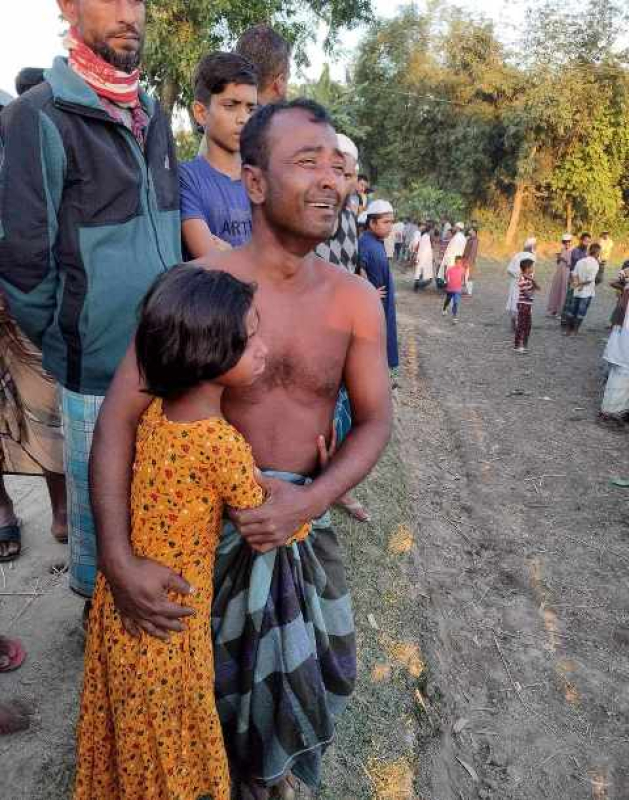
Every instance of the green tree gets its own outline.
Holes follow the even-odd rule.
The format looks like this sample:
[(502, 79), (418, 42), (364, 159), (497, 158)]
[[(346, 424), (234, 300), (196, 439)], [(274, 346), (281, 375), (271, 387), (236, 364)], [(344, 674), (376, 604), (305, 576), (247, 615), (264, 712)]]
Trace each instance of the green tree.
[(370, 0), (271, 0), (252, 0), (242, 3), (231, 0), (149, 0), (147, 7), (148, 21), (144, 68), (149, 85), (156, 90), (167, 113), (171, 114), (176, 104), (187, 106), (191, 101), (191, 79), (195, 67), (202, 56), (213, 50), (231, 47), (242, 32), (252, 25), (267, 21), (294, 44), (297, 61), (303, 63), (305, 59), (304, 45), (312, 38), (320, 22), (326, 23), (329, 31), (327, 45), (331, 47), (338, 32), (343, 28), (350, 28), (370, 18), (371, 12)]

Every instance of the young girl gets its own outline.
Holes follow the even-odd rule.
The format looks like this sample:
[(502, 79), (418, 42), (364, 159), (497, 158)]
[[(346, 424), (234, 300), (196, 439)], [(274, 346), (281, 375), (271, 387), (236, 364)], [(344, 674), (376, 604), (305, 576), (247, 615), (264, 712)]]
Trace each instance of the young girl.
[[(138, 427), (131, 500), (132, 546), (136, 555), (161, 562), (181, 574), (195, 590), (184, 600), (196, 613), (186, 620), (186, 629), (164, 641), (143, 633), (136, 639), (125, 631), (104, 577), (99, 574), (90, 618), (78, 739), (77, 770), (74, 800), (197, 800), (205, 795), (214, 800), (229, 800), (230, 785), (226, 755), (214, 698), (214, 665), (210, 626), (214, 563), (224, 505), (245, 509), (262, 503), (263, 492), (256, 482), (251, 449), (241, 435), (221, 417), (221, 395), (226, 387), (251, 385), (265, 369), (266, 349), (256, 332), (259, 319), (253, 302), (255, 288), (226, 274), (183, 265), (159, 277), (144, 301), (136, 337), (137, 360), (147, 391), (155, 397)], [(306, 525), (296, 536), (303, 539), (308, 532)]]
[(446, 297), (443, 305), (442, 314), (447, 316), (448, 308), (452, 303), (452, 311), (453, 323), (458, 323), (458, 311), (462, 294), (465, 272), (465, 268), (462, 256), (456, 256), (453, 265), (447, 267), (445, 272), (446, 286)]

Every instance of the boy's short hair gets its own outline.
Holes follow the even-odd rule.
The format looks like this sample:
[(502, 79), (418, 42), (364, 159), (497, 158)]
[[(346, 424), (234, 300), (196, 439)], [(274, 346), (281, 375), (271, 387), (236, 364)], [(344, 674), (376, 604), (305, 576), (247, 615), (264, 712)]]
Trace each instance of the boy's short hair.
[(243, 33), (236, 44), (235, 52), (248, 60), (254, 67), (257, 72), (260, 90), (266, 89), (279, 75), (288, 73), (290, 67), (291, 45), (284, 37), (267, 24), (260, 24), (250, 28)]
[(461, 255), (457, 255), (454, 260), (454, 264), (455, 263), (462, 261), (463, 261), (463, 256)]
[(520, 270), (523, 271), (526, 269), (535, 265), (535, 261), (532, 259), (523, 259), (520, 263)]
[(194, 99), (206, 106), (210, 103), (213, 94), (221, 94), (229, 84), (241, 84), (258, 86), (258, 77), (254, 66), (246, 59), (238, 54), (222, 52), (217, 52), (203, 57), (195, 69), (193, 83)]
[(594, 257), (600, 254), (602, 249), (599, 243), (594, 243), (592, 244), (591, 244), (588, 251), (589, 255)]
[(141, 304), (140, 318), (135, 340), (138, 367), (148, 393), (163, 398), (174, 397), (204, 382), (218, 378), (236, 365), (244, 352), (248, 341), (246, 318), (252, 306), (256, 284), (244, 283), (227, 273), (184, 264), (173, 268), (155, 281)]
[(585, 238), (592, 238), (590, 233), (588, 232), (582, 232), (579, 237), (581, 240)]

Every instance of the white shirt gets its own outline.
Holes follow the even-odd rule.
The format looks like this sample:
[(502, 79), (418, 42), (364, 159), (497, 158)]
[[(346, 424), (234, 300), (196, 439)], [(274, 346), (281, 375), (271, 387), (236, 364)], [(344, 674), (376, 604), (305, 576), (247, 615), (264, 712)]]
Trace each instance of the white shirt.
[(405, 224), (400, 221), (393, 224), (392, 232), (394, 236), (395, 243), (401, 244), (404, 240)]
[(575, 282), (589, 282), (588, 285), (574, 290), (574, 296), (580, 298), (595, 297), (595, 284), (594, 282), (599, 270), (599, 261), (591, 255), (581, 259), (577, 262), (573, 271), (573, 278)]

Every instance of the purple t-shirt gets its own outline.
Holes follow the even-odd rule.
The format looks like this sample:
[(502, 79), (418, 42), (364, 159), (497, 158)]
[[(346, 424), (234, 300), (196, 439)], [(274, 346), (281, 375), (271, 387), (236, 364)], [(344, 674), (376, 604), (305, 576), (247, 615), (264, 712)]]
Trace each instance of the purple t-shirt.
[(236, 247), (243, 245), (249, 241), (252, 229), (250, 201), (241, 180), (234, 180), (212, 167), (204, 157), (200, 156), (191, 161), (180, 165), (180, 192), (181, 216), (182, 222), (191, 219), (201, 219), (205, 221), (212, 234)]

